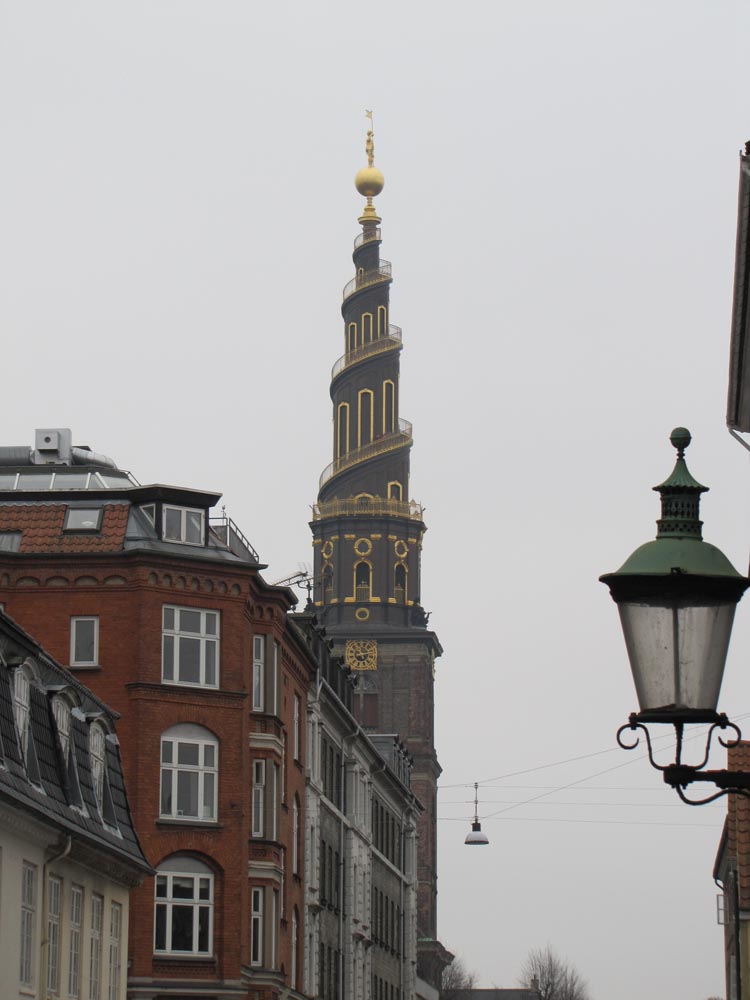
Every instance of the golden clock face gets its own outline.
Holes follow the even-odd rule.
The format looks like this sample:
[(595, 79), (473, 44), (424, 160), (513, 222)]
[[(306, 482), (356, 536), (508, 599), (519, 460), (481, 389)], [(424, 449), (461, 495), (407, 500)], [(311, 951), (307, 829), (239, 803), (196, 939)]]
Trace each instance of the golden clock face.
[(345, 648), (345, 660), (347, 665), (353, 670), (377, 670), (377, 641), (370, 639), (358, 639), (356, 640), (347, 640)]

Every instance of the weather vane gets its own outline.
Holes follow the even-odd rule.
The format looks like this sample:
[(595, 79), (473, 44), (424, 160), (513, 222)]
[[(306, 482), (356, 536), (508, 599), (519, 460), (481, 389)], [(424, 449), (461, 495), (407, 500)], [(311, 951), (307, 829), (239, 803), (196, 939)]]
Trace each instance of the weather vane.
[(368, 160), (368, 166), (372, 167), (374, 164), (374, 134), (373, 111), (365, 109), (365, 114), (370, 122), (370, 128), (368, 129), (366, 141), (366, 152)]

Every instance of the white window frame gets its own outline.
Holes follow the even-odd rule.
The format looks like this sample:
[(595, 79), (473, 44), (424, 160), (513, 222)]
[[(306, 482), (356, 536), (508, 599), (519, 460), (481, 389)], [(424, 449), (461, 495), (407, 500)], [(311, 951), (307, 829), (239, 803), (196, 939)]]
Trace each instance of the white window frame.
[(258, 712), (263, 712), (265, 707), (265, 645), (266, 635), (255, 635), (253, 638), (253, 666), (252, 689), (252, 710)]
[(104, 788), (106, 769), (106, 733), (101, 725), (95, 722), (90, 725), (89, 736), (89, 752), (91, 767), (91, 776), (95, 800), (100, 814), (104, 818)]
[(27, 761), (30, 720), (30, 697), (31, 675), (27, 667), (21, 666), (13, 674), (13, 708), (19, 742), (19, 746), (24, 763)]
[(251, 836), (255, 838), (263, 838), (265, 834), (265, 798), (266, 764), (265, 759), (254, 759), (253, 764), (252, 813), (251, 828)]
[(84, 887), (74, 884), (71, 886), (70, 907), (69, 938), (68, 989), (68, 997), (72, 1000), (77, 1000), (80, 996), (82, 948), (82, 933), (84, 910)]
[[(220, 643), (221, 617), (219, 611), (188, 606), (164, 605), (162, 609), (162, 682), (181, 686), (219, 688), (220, 675)], [(182, 640), (199, 643), (199, 679), (196, 681), (180, 679), (180, 649)], [(194, 613), (200, 615), (198, 632), (182, 627), (182, 613)], [(213, 664), (210, 663), (211, 657), (207, 655), (209, 648), (213, 649)], [(212, 667), (214, 676), (213, 680), (206, 680)], [(208, 631), (210, 622), (214, 624), (215, 632)], [(171, 617), (172, 625), (168, 624)]]
[(36, 961), (35, 944), (37, 893), (37, 866), (23, 860), (21, 872), (21, 903), (19, 977), (21, 987), (33, 988), (35, 979), (34, 974)]
[(108, 1000), (120, 1000), (122, 937), (122, 904), (112, 899), (110, 906), (109, 964), (109, 981)]
[(89, 981), (89, 1000), (101, 1000), (102, 947), (102, 939), (104, 904), (104, 897), (93, 892), (91, 899), (90, 946)]
[[(68, 507), (66, 511), (63, 528), (63, 532), (89, 534), (101, 532), (103, 507), (93, 508)], [(85, 521), (81, 519), (87, 517)]]
[[(179, 544), (201, 546), (205, 546), (205, 510), (164, 504), (162, 510), (162, 536), (163, 540)], [(167, 534), (167, 516), (169, 512), (179, 512), (180, 519), (179, 537)], [(188, 515), (198, 515), (200, 523), (200, 540), (188, 539)]]
[[(207, 867), (199, 862), (176, 858), (168, 867), (164, 866), (157, 871), (155, 886), (154, 955), (192, 956), (209, 957), (213, 955), (214, 877)], [(193, 947), (188, 950), (179, 950), (171, 948), (172, 926), (172, 919), (174, 908), (192, 908), (192, 933)], [(174, 895), (174, 879), (193, 880), (193, 893), (192, 897)], [(208, 916), (207, 939), (207, 948), (200, 949), (200, 920), (202, 911)], [(164, 912), (164, 948), (157, 948), (158, 920), (157, 915), (161, 907)], [(200, 896), (205, 887), (207, 891), (207, 896)], [(188, 862), (180, 866), (180, 860)]]
[(155, 525), (156, 515), (156, 507), (155, 503), (148, 503), (150, 504), (141, 505), (139, 509), (151, 524), (153, 526)]
[[(99, 666), (99, 620), (98, 616), (75, 616), (70, 618), (70, 666)], [(76, 657), (76, 638), (79, 623), (93, 623), (94, 630), (93, 641), (93, 657), (89, 659), (85, 658), (80, 659)]]
[[(217, 822), (219, 763), (219, 742), (210, 731), (199, 726), (187, 724), (172, 727), (162, 734), (160, 744), (160, 817), (180, 821)], [(197, 775), (197, 811), (195, 815), (180, 809), (181, 783), (191, 780), (190, 775)], [(197, 764), (187, 764), (179, 761), (180, 747), (189, 747), (197, 750)], [(164, 807), (164, 796), (168, 789), (171, 807), (168, 811)]]
[(70, 704), (64, 696), (56, 695), (52, 701), (52, 710), (63, 754), (63, 758), (67, 766), (69, 755), (71, 723), (71, 708)]
[(47, 959), (46, 978), (47, 996), (59, 996), (60, 970), (60, 940), (62, 907), (63, 885), (62, 879), (58, 876), (50, 874), (47, 880)]
[(263, 966), (263, 929), (264, 889), (260, 887), (253, 887), (251, 891), (251, 966), (258, 967)]

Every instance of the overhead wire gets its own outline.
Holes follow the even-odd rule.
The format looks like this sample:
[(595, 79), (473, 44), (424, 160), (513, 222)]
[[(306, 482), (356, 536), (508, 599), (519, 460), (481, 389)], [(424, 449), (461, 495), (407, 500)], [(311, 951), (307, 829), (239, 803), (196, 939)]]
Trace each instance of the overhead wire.
[[(482, 815), (481, 820), (493, 818), (525, 805), (530, 805), (559, 792), (620, 769), (648, 757), (648, 753), (643, 753), (610, 767), (559, 786), (540, 786), (546, 789), (538, 795), (507, 804), (504, 808)], [(487, 779), (477, 782), (478, 785), (491, 786), (495, 782), (583, 760), (591, 759), (617, 750), (620, 747), (614, 746), (609, 748), (560, 760)], [(473, 787), (474, 782), (440, 786), (440, 790), (458, 788)], [(686, 739), (686, 743), (698, 738), (705, 733), (707, 727), (701, 727), (700, 731)], [(671, 732), (660, 736), (652, 737), (652, 743), (670, 738)], [(465, 821), (465, 817), (438, 817), (444, 820)], [(576, 819), (566, 822), (608, 822), (606, 821)], [(734, 718), (739, 721), (748, 717), (750, 713), (742, 713)], [(690, 823), (681, 825), (697, 826), (702, 824)], [(628, 821), (609, 821), (613, 823)], [(563, 821), (558, 819), (552, 821), (559, 822)]]

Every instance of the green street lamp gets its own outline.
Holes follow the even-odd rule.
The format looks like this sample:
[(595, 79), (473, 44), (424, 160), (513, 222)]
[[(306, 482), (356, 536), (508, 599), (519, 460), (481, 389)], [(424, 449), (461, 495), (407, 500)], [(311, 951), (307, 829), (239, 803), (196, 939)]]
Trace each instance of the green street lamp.
[[(750, 774), (703, 770), (708, 759), (711, 736), (716, 729), (730, 728), (739, 740), (740, 731), (717, 707), (736, 605), (749, 585), (750, 580), (740, 575), (720, 550), (702, 539), (699, 511), (700, 495), (708, 489), (693, 478), (685, 463), (684, 452), (692, 438), (685, 428), (676, 428), (669, 437), (678, 454), (674, 470), (667, 480), (654, 488), (661, 496), (661, 511), (656, 539), (637, 548), (618, 571), (602, 576), (618, 608), (640, 708), (618, 732), (619, 745), (632, 750), (639, 742), (623, 742), (623, 734), (627, 729), (645, 732), (651, 764), (664, 773), (664, 778), (687, 803), (702, 804), (730, 791), (750, 790)], [(653, 759), (649, 724), (672, 723), (676, 734), (675, 762), (664, 767)], [(689, 766), (682, 762), (684, 725), (692, 723), (710, 723), (703, 763)], [(723, 790), (699, 802), (685, 798), (683, 788), (695, 781), (711, 781)]]

